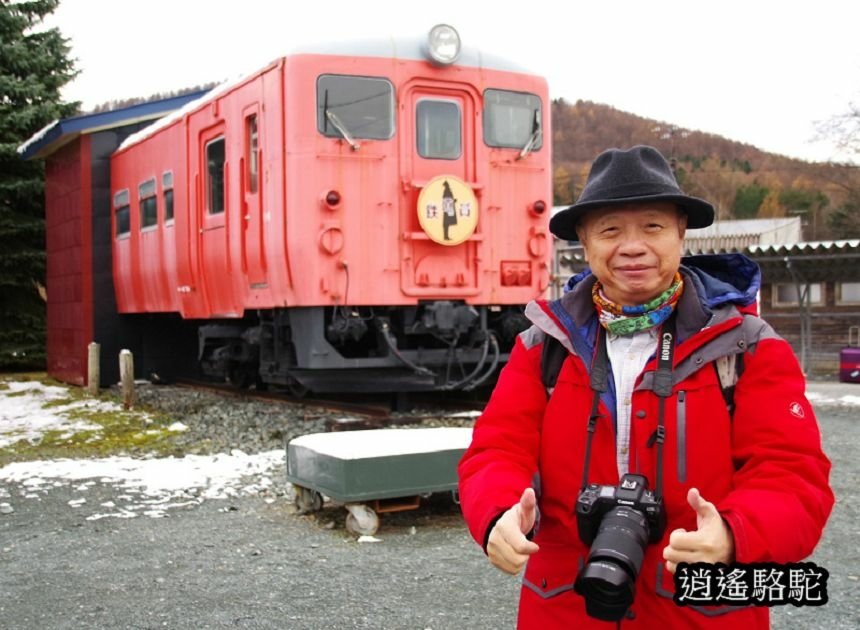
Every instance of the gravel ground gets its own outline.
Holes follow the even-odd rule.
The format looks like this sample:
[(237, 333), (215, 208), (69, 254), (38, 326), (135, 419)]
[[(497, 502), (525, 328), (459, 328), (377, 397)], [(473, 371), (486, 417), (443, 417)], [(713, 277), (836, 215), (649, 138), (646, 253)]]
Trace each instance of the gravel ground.
[[(291, 439), (306, 434), (329, 431), (332, 424), (367, 421), (364, 417), (346, 412), (338, 412), (317, 406), (225, 396), (216, 392), (165, 385), (145, 385), (137, 387), (137, 399), (141, 405), (158, 410), (184, 423), (189, 429), (174, 440), (182, 451), (197, 454), (224, 452), (236, 448), (249, 452), (259, 452), (284, 447)], [(392, 413), (393, 427), (410, 427), (473, 426), (474, 417), (450, 417), (455, 412), (425, 407), (417, 407), (409, 413)]]
[[(48, 628), (433, 628), (513, 628), (519, 580), (494, 571), (468, 536), (456, 506), (447, 495), (435, 496), (416, 511), (385, 515), (375, 543), (360, 543), (343, 528), (345, 510), (333, 504), (310, 516), (297, 514), (282, 471), (274, 471), (275, 484), (257, 496), (208, 501), (194, 507), (171, 510), (168, 518), (88, 521), (84, 511), (70, 508), (68, 501), (77, 495), (70, 486), (53, 488), (39, 500), (16, 501), (14, 513), (0, 515), (0, 627), (26, 630)], [(830, 571), (829, 602), (824, 608), (776, 608), (772, 616), (774, 629), (860, 629), (860, 495), (856, 483), (856, 453), (860, 438), (860, 407), (817, 406), (826, 449), (834, 464), (832, 484), (839, 499), (822, 542), (811, 560)], [(142, 387), (140, 402), (157, 407), (190, 427), (180, 438), (187, 452), (207, 453), (239, 448), (249, 452), (278, 448), (297, 435), (325, 430), (327, 424), (343, 416), (319, 408), (222, 398), (215, 394), (165, 387)], [(119, 489), (98, 482), (88, 490), (90, 505), (114, 499)], [(441, 421), (442, 413), (421, 412), (418, 426), (471, 425), (470, 420)], [(860, 386), (821, 384), (827, 396), (860, 395)], [(0, 488), (14, 498), (22, 489), (0, 483)]]

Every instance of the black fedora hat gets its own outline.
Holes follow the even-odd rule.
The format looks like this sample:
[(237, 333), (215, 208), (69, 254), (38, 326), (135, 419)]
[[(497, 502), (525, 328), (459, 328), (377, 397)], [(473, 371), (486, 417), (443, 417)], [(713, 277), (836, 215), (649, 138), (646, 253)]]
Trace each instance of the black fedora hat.
[(682, 192), (667, 161), (654, 147), (639, 145), (628, 150), (610, 149), (602, 153), (594, 160), (583, 191), (575, 204), (557, 213), (550, 221), (550, 231), (559, 238), (573, 241), (578, 240), (576, 229), (577, 224), (586, 212), (596, 208), (647, 202), (675, 202), (688, 216), (687, 228), (702, 228), (713, 224), (714, 207), (704, 200), (686, 195)]

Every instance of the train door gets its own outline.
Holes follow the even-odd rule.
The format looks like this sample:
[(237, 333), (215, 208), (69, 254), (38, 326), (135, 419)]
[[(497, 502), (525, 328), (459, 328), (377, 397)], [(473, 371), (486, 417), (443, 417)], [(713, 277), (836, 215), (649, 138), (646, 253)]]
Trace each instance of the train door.
[(479, 279), (477, 257), (480, 234), (476, 232), (479, 208), (474, 188), (476, 177), (475, 150), (475, 118), (476, 98), (473, 93), (454, 85), (417, 82), (405, 87), (401, 99), (400, 148), (406, 186), (406, 199), (402, 206), (401, 219), (405, 228), (401, 264), (401, 287), (405, 294), (415, 296), (444, 294), (465, 297), (478, 294)]
[(229, 240), (227, 214), (228, 193), (227, 188), (228, 175), (227, 146), (224, 125), (220, 125), (200, 132), (198, 149), (199, 161), (195, 181), (197, 192), (197, 208), (199, 232), (199, 272), (211, 316), (235, 316), (232, 300), (231, 270), (228, 244)]
[(241, 180), (242, 184), (242, 263), (251, 289), (262, 288), (267, 284), (265, 245), (263, 222), (262, 184), (261, 177), (262, 153), (259, 140), (261, 136), (259, 109), (256, 104), (244, 110), (244, 136)]

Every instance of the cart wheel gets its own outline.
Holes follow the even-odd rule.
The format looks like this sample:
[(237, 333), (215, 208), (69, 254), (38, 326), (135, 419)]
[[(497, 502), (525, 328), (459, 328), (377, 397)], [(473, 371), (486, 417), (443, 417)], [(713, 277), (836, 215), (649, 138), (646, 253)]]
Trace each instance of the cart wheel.
[(299, 486), (295, 486), (296, 490), (296, 494), (295, 503), (301, 513), (306, 513), (319, 511), (322, 507), (323, 503), (323, 497), (319, 492)]
[(362, 535), (374, 535), (378, 530), (380, 522), (378, 517), (374, 510), (363, 504), (350, 504), (345, 506), (349, 512), (346, 517), (346, 529), (353, 534)]

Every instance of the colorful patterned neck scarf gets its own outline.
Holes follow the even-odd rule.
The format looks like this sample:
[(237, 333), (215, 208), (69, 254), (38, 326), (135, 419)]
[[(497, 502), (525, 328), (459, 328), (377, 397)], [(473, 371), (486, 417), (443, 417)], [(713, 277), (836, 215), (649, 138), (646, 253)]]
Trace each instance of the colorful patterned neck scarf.
[(632, 306), (622, 306), (608, 300), (602, 293), (602, 285), (599, 281), (595, 283), (592, 289), (592, 296), (599, 318), (600, 323), (610, 332), (617, 335), (628, 335), (654, 327), (663, 323), (671, 314), (675, 308), (683, 290), (683, 281), (680, 274), (676, 272), (672, 285), (665, 291), (650, 301), (642, 305)]

